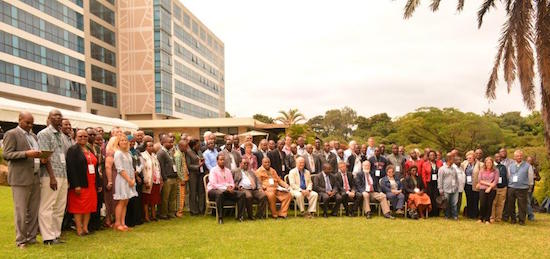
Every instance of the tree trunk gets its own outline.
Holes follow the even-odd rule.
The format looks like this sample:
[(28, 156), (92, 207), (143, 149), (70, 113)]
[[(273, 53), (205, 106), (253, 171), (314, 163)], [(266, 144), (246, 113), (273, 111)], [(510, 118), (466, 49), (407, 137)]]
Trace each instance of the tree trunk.
[(548, 92), (547, 88), (546, 90), (543, 84), (541, 82), (541, 95), (542, 99), (541, 104), (542, 108), (541, 109), (541, 116), (543, 120), (544, 128), (544, 134), (547, 151), (547, 156), (550, 157), (550, 92)]

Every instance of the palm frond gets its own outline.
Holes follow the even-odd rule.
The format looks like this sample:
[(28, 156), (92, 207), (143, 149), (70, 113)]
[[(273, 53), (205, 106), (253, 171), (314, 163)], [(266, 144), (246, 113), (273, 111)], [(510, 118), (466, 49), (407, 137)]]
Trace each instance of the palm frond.
[(407, 19), (411, 17), (415, 10), (418, 6), (420, 4), (420, 0), (408, 0), (405, 6), (404, 18)]
[(497, 53), (491, 74), (488, 82), (486, 88), (486, 97), (491, 100), (497, 99), (495, 93), (496, 89), (496, 85), (498, 81), (498, 71), (503, 54), (508, 42), (512, 39), (513, 32), (513, 28), (509, 21), (504, 23), (502, 31), (502, 35), (500, 39)]
[(459, 0), (457, 6), (457, 11), (460, 12), (463, 10), (465, 4), (465, 0)]
[(534, 10), (531, 0), (523, 0), (521, 1), (515, 1), (511, 12), (510, 23), (514, 24), (515, 38), (517, 57), (518, 76), (520, 83), (524, 104), (532, 111), (535, 107), (535, 103), (534, 96), (535, 98), (533, 80), (535, 75), (534, 70), (534, 54), (531, 45), (533, 42), (533, 34), (532, 30), (533, 28), (531, 19)]
[(546, 92), (550, 94), (550, 1), (546, 0), (537, 1), (536, 30), (536, 39), (535, 44), (537, 52), (538, 64), (538, 69), (541, 80), (542, 85), (541, 86), (546, 88)]
[(512, 0), (506, 0), (506, 12), (509, 13), (510, 13), (511, 8)]
[(485, 0), (478, 11), (478, 28), (481, 27), (483, 20), (484, 15), (489, 11), (491, 7), (495, 8), (495, 0)]
[(515, 79), (516, 73), (516, 67), (515, 60), (516, 60), (514, 40), (511, 33), (505, 35), (506, 39), (507, 37), (506, 42), (506, 46), (505, 46), (503, 59), (504, 63), (504, 77), (506, 84), (507, 82), (507, 87), (508, 93), (510, 93), (512, 85)]
[(435, 12), (436, 11), (440, 8), (439, 7), (441, 0), (432, 0), (432, 3), (430, 5), (430, 9)]

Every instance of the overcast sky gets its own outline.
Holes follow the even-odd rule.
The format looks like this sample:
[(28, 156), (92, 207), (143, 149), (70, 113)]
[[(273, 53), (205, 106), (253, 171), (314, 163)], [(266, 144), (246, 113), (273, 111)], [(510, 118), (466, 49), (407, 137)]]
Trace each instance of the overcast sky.
[(467, 1), (463, 13), (456, 13), (456, 0), (442, 1), (439, 12), (433, 13), (428, 10), (430, 1), (424, 0), (412, 18), (408, 20), (402, 19), (405, 0), (310, 1), (204, 0), (180, 0), (189, 9), (225, 43), (226, 109), (232, 116), (249, 117), (258, 112), (275, 117), (278, 111), (296, 107), (309, 118), (323, 113), (329, 109), (349, 106), (365, 117), (386, 111), (392, 117), (403, 115), (421, 106), (455, 107), (461, 110), (479, 113), (490, 109), (497, 113), (520, 110), (525, 114), (527, 110), (523, 104), (517, 84), (509, 95), (502, 80), (498, 86), (497, 100), (491, 103), (484, 97), (486, 83), (493, 64), (501, 26), (506, 17), (498, 1), (499, 10), (493, 10), (486, 16), (482, 29), (477, 29), (476, 14), (480, 1)]

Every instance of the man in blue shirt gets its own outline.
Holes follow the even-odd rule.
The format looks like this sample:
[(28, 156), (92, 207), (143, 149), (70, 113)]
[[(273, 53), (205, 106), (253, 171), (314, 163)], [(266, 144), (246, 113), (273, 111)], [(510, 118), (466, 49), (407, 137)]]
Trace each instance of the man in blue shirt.
[(213, 169), (213, 168), (217, 166), (217, 158), (218, 152), (215, 148), (215, 144), (214, 140), (208, 140), (207, 143), (207, 148), (204, 152), (203, 154), (205, 161), (205, 163), (209, 171)]

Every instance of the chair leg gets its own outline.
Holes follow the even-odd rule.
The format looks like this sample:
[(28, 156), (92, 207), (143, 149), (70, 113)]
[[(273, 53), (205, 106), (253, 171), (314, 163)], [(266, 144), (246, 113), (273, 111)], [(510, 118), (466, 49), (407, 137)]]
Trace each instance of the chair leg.
[(219, 213), (217, 209), (218, 208), (212, 208), (211, 206), (211, 209), (215, 209), (216, 213), (216, 223), (219, 219)]
[(294, 201), (294, 216), (297, 217), (297, 208), (296, 201)]

